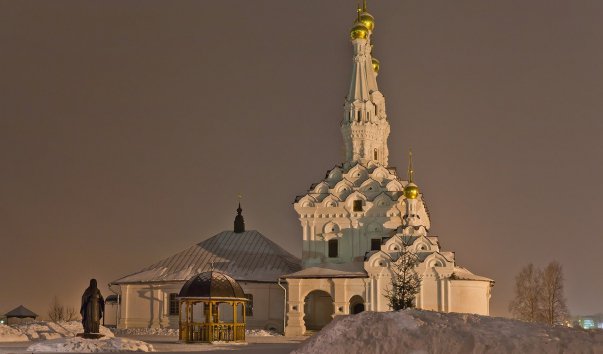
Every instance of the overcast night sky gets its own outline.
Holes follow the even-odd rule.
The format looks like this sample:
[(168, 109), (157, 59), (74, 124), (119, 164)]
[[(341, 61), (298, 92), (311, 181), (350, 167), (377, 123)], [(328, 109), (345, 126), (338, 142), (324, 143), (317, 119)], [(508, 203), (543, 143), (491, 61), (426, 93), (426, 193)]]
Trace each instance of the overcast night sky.
[[(257, 229), (297, 256), (301, 256), (301, 229), (291, 202), (341, 160), (343, 145), (339, 127), (351, 72), (352, 52), (348, 31), (355, 17), (355, 0), (255, 1), (216, 1), (0, 1), (0, 314), (22, 304), (45, 317), (53, 295), (74, 308), (92, 276), (103, 285), (232, 227), (238, 193), (242, 194), (247, 229)], [(507, 317), (516, 272), (530, 261), (541, 267), (556, 259), (564, 266), (566, 293), (571, 314), (603, 313), (603, 256), (603, 161), (603, 2), (597, 0), (421, 1), (369, 0), (369, 9), (376, 19), (373, 54), (382, 62), (378, 85), (385, 96), (390, 124), (390, 164), (404, 175), (409, 147), (414, 150), (415, 176), (431, 213), (432, 234), (439, 236), (443, 249), (455, 251), (458, 264), (495, 280), (490, 313)]]

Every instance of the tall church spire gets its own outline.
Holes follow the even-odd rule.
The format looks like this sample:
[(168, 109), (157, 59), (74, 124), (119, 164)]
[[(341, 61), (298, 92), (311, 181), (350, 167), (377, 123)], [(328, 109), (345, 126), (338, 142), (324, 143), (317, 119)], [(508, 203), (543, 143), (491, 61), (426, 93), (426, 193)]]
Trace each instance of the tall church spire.
[(371, 38), (375, 25), (374, 17), (367, 11), (366, 0), (362, 7), (358, 7), (357, 18), (350, 32), (350, 36), (353, 48), (352, 74), (348, 94), (345, 101), (344, 116), (341, 125), (341, 129), (346, 150), (346, 162), (350, 164), (356, 162), (367, 163), (372, 160), (386, 167), (388, 163), (388, 153), (387, 140), (390, 130), (386, 117), (384, 96), (379, 92), (376, 78), (380, 67), (380, 62), (372, 57), (372, 49)]

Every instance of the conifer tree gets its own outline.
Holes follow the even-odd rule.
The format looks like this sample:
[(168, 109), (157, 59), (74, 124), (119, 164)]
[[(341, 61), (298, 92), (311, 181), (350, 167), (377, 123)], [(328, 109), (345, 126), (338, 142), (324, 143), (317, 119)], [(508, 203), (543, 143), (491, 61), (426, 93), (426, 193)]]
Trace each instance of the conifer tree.
[(421, 277), (417, 274), (415, 269), (419, 262), (416, 254), (408, 249), (408, 247), (404, 247), (400, 253), (398, 259), (391, 264), (392, 277), (391, 278), (391, 288), (386, 290), (385, 297), (389, 300), (390, 306), (393, 310), (397, 310), (415, 307), (415, 298), (420, 289), (421, 283)]

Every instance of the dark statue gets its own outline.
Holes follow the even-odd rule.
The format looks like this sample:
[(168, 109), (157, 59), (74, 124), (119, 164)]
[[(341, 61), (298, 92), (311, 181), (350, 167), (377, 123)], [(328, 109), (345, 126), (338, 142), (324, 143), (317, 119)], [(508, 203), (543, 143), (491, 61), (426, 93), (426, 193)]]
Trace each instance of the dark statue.
[(90, 286), (85, 291), (82, 296), (82, 300), (80, 313), (82, 317), (82, 322), (84, 330), (84, 335), (89, 334), (95, 334), (99, 333), (100, 327), (100, 321), (104, 313), (104, 300), (98, 288), (96, 279), (90, 279)]

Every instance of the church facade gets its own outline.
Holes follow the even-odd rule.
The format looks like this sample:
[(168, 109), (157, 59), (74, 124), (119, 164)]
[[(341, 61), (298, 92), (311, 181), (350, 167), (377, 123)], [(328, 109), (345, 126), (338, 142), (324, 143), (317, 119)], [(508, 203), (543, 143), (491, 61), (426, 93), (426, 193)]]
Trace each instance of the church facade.
[(398, 175), (395, 168), (388, 165), (388, 148), (387, 141), (390, 131), (383, 94), (378, 90), (377, 79), (380, 63), (373, 57), (371, 40), (375, 24), (373, 16), (367, 12), (366, 3), (358, 12), (357, 20), (350, 32), (353, 54), (351, 84), (345, 101), (341, 128), (347, 159), (341, 164), (328, 171), (324, 179), (312, 185), (306, 194), (295, 199), (294, 207), (301, 223), (303, 244), (302, 257), (302, 270), (284, 276), (287, 283), (287, 322), (285, 331), (286, 335), (302, 335), (308, 330), (320, 329), (335, 316), (355, 313), (366, 310), (387, 311), (391, 309), (386, 295), (391, 286), (392, 266), (402, 251), (411, 252), (421, 261), (415, 271), (421, 276), (420, 290), (416, 298), (416, 308), (446, 312), (460, 312), (488, 315), (493, 280), (475, 274), (456, 264), (454, 252), (442, 250), (438, 236), (430, 235), (430, 216), (421, 192), (413, 180), (412, 155), (410, 155), (408, 179), (403, 181)]

